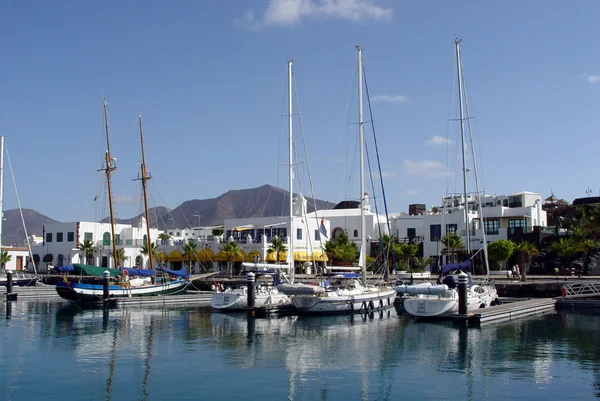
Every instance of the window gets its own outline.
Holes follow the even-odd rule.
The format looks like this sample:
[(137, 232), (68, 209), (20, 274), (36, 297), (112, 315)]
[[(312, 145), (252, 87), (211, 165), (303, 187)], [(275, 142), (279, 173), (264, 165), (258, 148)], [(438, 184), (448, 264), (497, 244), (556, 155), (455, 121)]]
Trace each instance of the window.
[(315, 237), (314, 237), (316, 241), (320, 240), (320, 232), (317, 228), (315, 231)]
[(457, 224), (446, 224), (446, 233), (456, 233), (457, 231)]
[(84, 240), (94, 241), (93, 240), (93, 233), (89, 232), (85, 232), (84, 235)]
[(525, 223), (524, 219), (510, 219), (509, 222), (509, 232), (511, 235), (517, 233), (521, 233), (525, 231)]
[(408, 238), (412, 238), (416, 237), (416, 228), (407, 228), (407, 236)]
[(433, 242), (439, 241), (441, 238), (441, 224), (433, 224), (435, 225), (430, 225), (430, 241)]
[(46, 242), (52, 242), (52, 233), (46, 233)]
[[(105, 232), (103, 235), (103, 245), (110, 245), (111, 240), (111, 236), (109, 232)], [(105, 267), (107, 266), (102, 266)]]
[(56, 238), (56, 242), (63, 242), (63, 234), (64, 233), (60, 232), (58, 234), (57, 232)]
[(496, 220), (485, 220), (484, 222), (486, 235), (499, 235), (499, 230), (500, 224), (499, 220), (495, 219)]
[(297, 231), (296, 239), (298, 240), (302, 240), (302, 228), (298, 228)]
[(522, 207), (522, 199), (521, 195), (517, 195), (519, 196), (509, 196), (508, 199), (508, 206), (512, 208), (518, 207)]
[(67, 241), (70, 242), (74, 242), (74, 232), (68, 232), (67, 235)]
[(358, 238), (358, 230), (354, 230), (353, 234), (354, 236), (354, 238)]
[(502, 204), (504, 207), (508, 207), (508, 199), (503, 199)]
[(115, 234), (115, 244), (118, 245), (122, 245), (122, 242), (120, 238), (120, 234)]

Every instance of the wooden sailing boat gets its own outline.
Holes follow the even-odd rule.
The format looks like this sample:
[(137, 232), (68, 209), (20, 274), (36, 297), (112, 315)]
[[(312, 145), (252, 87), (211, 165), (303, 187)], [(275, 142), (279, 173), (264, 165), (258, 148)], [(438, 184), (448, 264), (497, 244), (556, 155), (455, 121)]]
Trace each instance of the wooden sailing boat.
[[(355, 280), (335, 288), (330, 287), (323, 291), (309, 295), (297, 295), (292, 298), (292, 302), (298, 311), (305, 314), (359, 313), (369, 312), (378, 309), (392, 308), (396, 293), (391, 287), (370, 286), (366, 284), (366, 235), (365, 212), (366, 202), (364, 170), (364, 132), (363, 109), (363, 65), (362, 50), (361, 46), (356, 46), (358, 63), (358, 106), (359, 128), (360, 170), (360, 228), (361, 238), (359, 260), (359, 264), (362, 274), (362, 283)], [(299, 291), (306, 291), (305, 286)]]
[[(146, 184), (150, 178), (147, 173), (145, 162), (141, 113), (138, 114), (142, 154), (141, 175), (139, 179), (142, 183), (144, 198), (149, 260), (149, 269), (119, 268), (115, 269), (73, 264), (75, 270), (80, 274), (82, 273), (101, 276), (104, 271), (108, 271), (111, 277), (116, 277), (120, 279), (109, 287), (109, 298), (121, 298), (139, 296), (149, 296), (184, 293), (189, 283), (186, 270), (180, 273), (170, 271), (162, 277), (157, 280), (155, 268), (153, 268), (152, 245), (149, 226)], [(85, 283), (74, 283), (63, 281), (56, 284), (56, 291), (61, 297), (77, 303), (94, 303), (103, 302), (104, 297), (102, 284), (98, 283), (89, 284)], [(116, 267), (118, 267), (117, 251), (115, 237), (115, 226), (112, 200), (111, 179), (111, 173), (116, 169), (115, 160), (111, 157), (108, 124), (107, 104), (105, 99), (104, 108), (107, 148), (105, 155), (105, 164), (102, 170), (106, 173), (108, 190), (111, 230), (113, 242), (112, 253)], [(171, 279), (172, 274), (177, 278)], [(150, 278), (150, 284), (146, 278)]]

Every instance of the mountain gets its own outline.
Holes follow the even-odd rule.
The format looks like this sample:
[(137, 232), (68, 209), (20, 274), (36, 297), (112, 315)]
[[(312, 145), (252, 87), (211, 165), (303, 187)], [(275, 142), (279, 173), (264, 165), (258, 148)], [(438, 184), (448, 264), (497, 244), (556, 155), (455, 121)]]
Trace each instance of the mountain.
[[(25, 239), (26, 237), (19, 209), (12, 209), (4, 211), (3, 215), (4, 219), (2, 223), (2, 245), (23, 245), (26, 243)], [(41, 236), (43, 232), (43, 225), (49, 223), (54, 223), (56, 221), (32, 209), (22, 209), (23, 215), (23, 219), (27, 228), (27, 232), (29, 236), (34, 235)]]
[[(197, 199), (186, 201), (173, 210), (163, 207), (157, 207), (149, 210), (151, 226), (164, 230), (175, 228), (195, 227), (199, 225), (204, 226), (221, 225), (225, 219), (270, 216), (282, 216), (287, 215), (288, 199), (288, 191), (269, 185), (264, 185), (260, 187), (238, 190), (231, 190), (216, 198), (206, 199)], [(317, 209), (332, 209), (336, 204), (321, 200), (316, 200)], [(137, 221), (143, 214), (127, 219), (117, 219), (116, 222), (137, 225)], [(314, 211), (314, 203), (311, 198), (307, 198), (309, 212)], [(102, 221), (108, 221), (108, 217)]]

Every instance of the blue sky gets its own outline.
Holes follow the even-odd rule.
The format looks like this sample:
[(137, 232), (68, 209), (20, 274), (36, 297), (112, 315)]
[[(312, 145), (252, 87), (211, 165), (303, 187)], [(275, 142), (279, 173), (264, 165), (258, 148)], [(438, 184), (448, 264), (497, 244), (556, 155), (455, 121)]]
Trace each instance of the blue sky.
[[(389, 0), (153, 1), (5, 1), (0, 6), (0, 39), (2, 58), (0, 86), (0, 132), (5, 135), (23, 207), (31, 208), (60, 221), (101, 219), (106, 209), (93, 197), (102, 192), (99, 169), (103, 153), (102, 97), (108, 98), (112, 153), (119, 167), (113, 177), (117, 217), (131, 217), (141, 212), (139, 183), (135, 182), (140, 160), (137, 113), (142, 112), (148, 167), (154, 177), (149, 186), (153, 204), (174, 208), (186, 200), (216, 197), (226, 191), (270, 184), (287, 189), (285, 103), (287, 57), (293, 57), (298, 96), (316, 198), (334, 201), (358, 197), (356, 174), (348, 178), (356, 163), (356, 43), (364, 47), (364, 57), (389, 211), (406, 211), (408, 203), (437, 203), (446, 190), (461, 191), (456, 148), (458, 124), (447, 119), (457, 117), (453, 37), (462, 37), (463, 63), (483, 187), (488, 193), (502, 194), (528, 190), (571, 199), (600, 191), (593, 162), (597, 156), (600, 121), (600, 53), (598, 49), (600, 1), (429, 1), (413, 2)], [(4, 209), (17, 205), (7, 168)], [(294, 124), (299, 142), (299, 123)]]

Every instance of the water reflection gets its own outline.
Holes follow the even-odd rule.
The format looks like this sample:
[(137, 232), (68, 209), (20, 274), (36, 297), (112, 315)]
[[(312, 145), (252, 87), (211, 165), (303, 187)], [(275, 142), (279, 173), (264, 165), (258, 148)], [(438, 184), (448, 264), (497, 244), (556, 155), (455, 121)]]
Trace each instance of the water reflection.
[[(205, 384), (250, 398), (303, 400), (364, 399), (390, 400), (394, 398), (488, 400), (504, 396), (533, 398), (532, 388), (550, 396), (570, 398), (600, 397), (600, 338), (591, 334), (600, 328), (600, 315), (557, 314), (475, 329), (458, 329), (447, 323), (414, 321), (392, 310), (365, 316), (293, 317), (254, 319), (241, 315), (217, 314), (203, 308), (84, 309), (60, 303), (19, 301), (9, 307), (0, 304), (0, 316), (9, 316), (0, 327), (0, 394), (12, 394), (8, 399), (29, 399), (24, 391), (41, 396), (19, 373), (38, 369), (38, 361), (48, 360), (59, 373), (49, 372), (51, 377), (75, 376), (84, 394), (101, 394), (104, 399), (161, 399), (170, 395), (164, 383), (173, 379), (186, 384), (190, 395)], [(222, 399), (223, 391), (202, 393), (202, 399)]]

